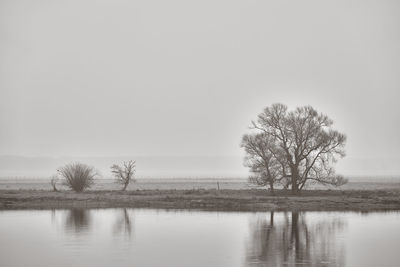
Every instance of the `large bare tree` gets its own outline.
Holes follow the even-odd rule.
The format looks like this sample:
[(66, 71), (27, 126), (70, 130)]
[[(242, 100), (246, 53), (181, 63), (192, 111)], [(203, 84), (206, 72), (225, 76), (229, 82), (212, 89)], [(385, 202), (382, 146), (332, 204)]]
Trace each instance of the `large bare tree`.
[(340, 175), (336, 175), (332, 165), (337, 159), (345, 156), (344, 148), (346, 140), (346, 136), (332, 128), (333, 121), (310, 106), (299, 107), (289, 112), (287, 106), (279, 103), (265, 109), (252, 124), (253, 133), (244, 135), (241, 143), (247, 154), (245, 165), (250, 167), (250, 171), (257, 174), (258, 181), (268, 181), (269, 185), (279, 182), (285, 187), (290, 186), (293, 193), (297, 193), (308, 183), (313, 182), (338, 186), (343, 184), (347, 181)]

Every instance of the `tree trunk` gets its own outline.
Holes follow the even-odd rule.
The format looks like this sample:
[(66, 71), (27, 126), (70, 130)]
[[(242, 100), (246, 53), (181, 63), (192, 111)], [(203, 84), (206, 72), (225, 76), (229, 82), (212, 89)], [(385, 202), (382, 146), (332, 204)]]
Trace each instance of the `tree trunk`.
[(298, 194), (299, 190), (298, 184), (297, 182), (299, 179), (299, 175), (298, 168), (295, 166), (291, 168), (291, 184), (292, 194)]
[(270, 188), (271, 194), (274, 194), (274, 188), (273, 181), (270, 181), (269, 184), (270, 184)]
[(299, 190), (298, 186), (296, 182), (292, 182), (292, 194), (296, 195), (297, 193), (298, 195)]
[(122, 191), (125, 191), (129, 183), (125, 183), (123, 189), (122, 187)]

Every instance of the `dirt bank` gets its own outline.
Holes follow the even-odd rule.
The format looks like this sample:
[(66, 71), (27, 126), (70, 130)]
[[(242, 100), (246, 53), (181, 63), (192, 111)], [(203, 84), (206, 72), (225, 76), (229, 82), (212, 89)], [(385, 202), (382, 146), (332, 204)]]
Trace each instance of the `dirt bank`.
[(303, 192), (298, 196), (292, 196), (289, 192), (279, 191), (273, 196), (264, 190), (147, 190), (128, 191), (124, 192), (116, 191), (92, 191), (81, 193), (75, 193), (70, 191), (56, 192), (41, 190), (0, 190), (0, 209), (45, 209), (78, 207), (89, 208), (110, 208), (121, 207), (144, 208), (183, 209), (248, 211), (260, 211), (275, 210), (290, 211), (294, 210), (305, 211), (340, 211), (344, 210), (363, 211), (390, 210), (400, 210), (400, 191), (396, 190), (390, 191), (321, 191), (312, 190)]

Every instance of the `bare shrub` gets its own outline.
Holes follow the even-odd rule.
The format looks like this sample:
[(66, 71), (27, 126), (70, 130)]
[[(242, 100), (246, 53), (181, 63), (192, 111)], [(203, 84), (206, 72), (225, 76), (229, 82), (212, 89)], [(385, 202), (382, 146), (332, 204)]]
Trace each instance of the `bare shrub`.
[(53, 189), (53, 191), (58, 192), (60, 191), (56, 188), (57, 181), (58, 183), (59, 177), (56, 175), (54, 175), (50, 177), (50, 183)]
[(135, 182), (134, 176), (135, 170), (135, 161), (130, 160), (132, 161), (124, 162), (123, 161), (123, 166), (118, 166), (120, 165), (115, 164), (111, 166), (111, 171), (115, 178), (116, 178), (117, 182), (123, 185), (122, 191), (126, 190), (127, 187), (131, 181)]
[(71, 163), (64, 166), (58, 170), (59, 173), (64, 180), (64, 184), (73, 190), (77, 192), (81, 192), (86, 189), (91, 187), (94, 183), (94, 178), (98, 175), (94, 168), (85, 164), (79, 163)]

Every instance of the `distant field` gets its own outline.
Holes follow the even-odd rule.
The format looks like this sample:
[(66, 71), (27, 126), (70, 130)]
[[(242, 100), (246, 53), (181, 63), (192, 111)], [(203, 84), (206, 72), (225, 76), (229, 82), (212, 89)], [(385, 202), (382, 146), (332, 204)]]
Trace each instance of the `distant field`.
[[(150, 179), (138, 179), (136, 183), (129, 185), (128, 190), (174, 190), (213, 189), (217, 189), (219, 184), (219, 189), (232, 189), (236, 190), (254, 188), (256, 186), (248, 184), (247, 179), (243, 178), (190, 178), (179, 178), (157, 179), (154, 178)], [(349, 178), (349, 183), (339, 188), (341, 190), (400, 190), (400, 177), (381, 177), (377, 178), (367, 177), (359, 177), (355, 178)], [(48, 179), (18, 178), (0, 178), (0, 190), (52, 190)], [(120, 186), (110, 179), (98, 179), (92, 189), (95, 190), (115, 190), (120, 188)], [(309, 189), (336, 189), (331, 187), (317, 186), (309, 186)], [(59, 187), (63, 190), (63, 186), (60, 183)]]

